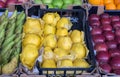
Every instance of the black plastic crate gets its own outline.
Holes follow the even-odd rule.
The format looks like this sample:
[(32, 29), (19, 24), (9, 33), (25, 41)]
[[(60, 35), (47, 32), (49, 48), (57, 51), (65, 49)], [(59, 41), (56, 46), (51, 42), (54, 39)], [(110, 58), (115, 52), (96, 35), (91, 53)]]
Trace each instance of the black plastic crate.
[[(111, 15), (120, 15), (120, 10), (105, 10), (105, 6), (104, 8), (104, 13), (107, 13)], [(98, 8), (100, 6), (92, 6), (90, 10), (89, 8), (89, 15), (93, 14), (97, 14)]]
[[(73, 74), (71, 75), (78, 75), (82, 74), (83, 71), (86, 71), (90, 73), (95, 67), (95, 63), (96, 65), (93, 49), (92, 50), (91, 46), (88, 41), (87, 38), (89, 38), (86, 34), (85, 27), (86, 29), (86, 23), (85, 19), (86, 17), (85, 10), (81, 8), (81, 9), (66, 10), (52, 9), (40, 9), (39, 12), (39, 17), (42, 18), (44, 14), (48, 12), (53, 12), (51, 13), (56, 12), (62, 17), (70, 17), (70, 19), (73, 25), (71, 29), (72, 30), (76, 29), (82, 31), (84, 31), (85, 35), (85, 40), (84, 38), (87, 48), (89, 49), (89, 53), (86, 60), (87, 60), (87, 62), (92, 66), (89, 68), (40, 68), (38, 64), (38, 63), (37, 61), (37, 66), (39, 70), (39, 74), (42, 75), (44, 75), (43, 73), (43, 71), (47, 71), (47, 73), (45, 75), (50, 76), (52, 75), (53, 76), (59, 75), (55, 72), (58, 71), (63, 71), (63, 74), (58, 74), (61, 76), (67, 77), (66, 76), (68, 71), (73, 71)], [(54, 74), (48, 74), (48, 70), (49, 71), (54, 71)], [(81, 73), (77, 73), (77, 71), (82, 71)]]
[(4, 12), (6, 9), (7, 8), (0, 8), (0, 12)]
[[(87, 24), (85, 31), (86, 29), (87, 36), (90, 37), (86, 40), (88, 40), (90, 45), (94, 52), (93, 42), (91, 41), (93, 41), (92, 36), (90, 31), (91, 31), (89, 23), (89, 21), (86, 21), (86, 26)], [(100, 69), (98, 63), (97, 65), (98, 71), (102, 77), (103, 76), (106, 75), (107, 77), (111, 76), (109, 77), (114, 77), (112, 76), (116, 77), (120, 77), (120, 76), (114, 73), (107, 73)], [(104, 13), (106, 13), (110, 15), (111, 16), (116, 16), (116, 15), (120, 16), (120, 10), (104, 10), (103, 14)], [(92, 14), (97, 14), (98, 8), (98, 6), (96, 6), (92, 7), (89, 11), (89, 16)]]
[[(29, 6), (28, 11), (28, 16), (30, 17), (34, 16), (38, 16), (38, 11), (40, 8), (39, 4), (38, 6), (31, 6), (33, 5)], [(25, 11), (26, 10), (25, 6), (19, 5), (15, 5), (15, 10), (16, 8), (18, 12)]]

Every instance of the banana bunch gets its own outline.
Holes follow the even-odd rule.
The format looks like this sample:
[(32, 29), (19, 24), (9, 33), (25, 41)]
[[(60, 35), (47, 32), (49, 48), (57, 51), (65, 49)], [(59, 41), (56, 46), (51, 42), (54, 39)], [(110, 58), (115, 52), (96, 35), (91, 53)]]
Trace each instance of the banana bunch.
[(18, 64), (19, 54), (21, 49), (21, 45), (22, 33), (21, 35), (22, 31), (22, 27), (24, 22), (25, 17), (25, 13), (23, 12), (22, 12), (18, 14), (19, 13), (15, 10), (12, 15), (12, 16), (8, 18), (8, 10), (6, 10), (2, 16), (0, 18), (0, 40), (1, 38), (0, 43), (0, 64), (1, 70), (0, 70), (2, 74), (9, 74), (13, 73), (16, 68)]

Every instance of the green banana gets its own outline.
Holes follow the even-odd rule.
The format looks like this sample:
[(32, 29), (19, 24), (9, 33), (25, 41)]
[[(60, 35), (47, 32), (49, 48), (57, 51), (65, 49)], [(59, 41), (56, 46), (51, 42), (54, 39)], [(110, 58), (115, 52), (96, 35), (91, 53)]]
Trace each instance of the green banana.
[(0, 29), (1, 31), (4, 27), (6, 30), (7, 22), (8, 24), (8, 19), (5, 19), (0, 25)]
[(7, 9), (4, 13), (4, 15), (3, 13), (0, 19), (1, 22), (5, 20), (4, 19), (8, 17), (8, 11)]
[[(14, 41), (13, 41), (9, 43), (6, 47), (2, 48), (2, 50), (0, 54), (2, 59), (0, 63), (2, 63), (0, 65), (6, 62), (5, 60), (7, 59), (5, 58), (9, 56), (6, 56), (12, 52), (10, 51), (14, 44)], [(8, 54), (7, 55), (7, 53), (8, 53)]]
[(12, 25), (16, 22), (16, 18), (15, 17), (11, 19), (9, 19), (9, 23), (7, 27), (7, 29), (11, 28)]
[(4, 40), (5, 36), (5, 29), (2, 29), (0, 32), (0, 49), (1, 47), (1, 46)]
[(19, 42), (15, 44), (15, 47), (18, 47), (16, 48), (21, 47), (21, 45), (22, 41), (20, 40)]
[(8, 45), (3, 48), (2, 47), (1, 56), (4, 56), (8, 51), (9, 50), (12, 48), (15, 43), (14, 41), (11, 41)]
[(11, 26), (11, 28), (9, 28), (6, 32), (6, 38), (7, 38), (12, 35), (13, 35), (15, 28), (15, 24), (14, 22)]
[(21, 15), (25, 12), (23, 11), (17, 15), (17, 20), (18, 20), (23, 16)]
[(8, 10), (7, 9), (4, 13), (4, 14), (7, 18), (8, 14)]
[(2, 38), (5, 34), (5, 29), (1, 29), (3, 30), (0, 30), (0, 38)]
[(19, 25), (21, 22), (23, 24), (24, 23), (25, 15), (24, 13), (21, 13), (21, 17), (18, 19), (17, 20), (16, 25)]
[(6, 55), (2, 56), (2, 63), (3, 65), (9, 62), (11, 53), (12, 53), (16, 50), (13, 48), (11, 49), (6, 53), (4, 54)]
[(18, 34), (16, 37), (16, 38), (14, 41), (16, 45), (22, 38), (22, 34)]
[(9, 19), (11, 19), (17, 16), (17, 10), (15, 10), (12, 15)]
[[(16, 48), (14, 52), (11, 54), (10, 59), (11, 61), (16, 55), (19, 56), (21, 48)], [(18, 58), (19, 60), (19, 57)]]
[(16, 33), (22, 33), (22, 27), (23, 29), (22, 23), (18, 25), (15, 30)]
[(16, 35), (17, 34), (12, 34), (14, 35), (7, 37), (9, 38), (6, 38), (2, 46), (3, 49), (6, 45), (7, 45), (12, 41), (15, 39)]

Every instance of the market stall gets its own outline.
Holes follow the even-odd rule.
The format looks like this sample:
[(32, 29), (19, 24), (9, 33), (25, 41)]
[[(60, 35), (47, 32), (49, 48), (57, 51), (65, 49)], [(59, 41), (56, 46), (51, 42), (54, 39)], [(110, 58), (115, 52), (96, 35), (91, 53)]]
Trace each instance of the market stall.
[[(111, 1), (103, 0), (65, 0), (32, 0), (28, 1), (20, 0), (1, 0), (0, 5), (0, 77), (8, 77), (6, 76), (13, 77), (104, 77), (102, 76), (109, 77), (119, 76), (120, 72), (120, 59), (119, 61), (120, 55), (120, 23), (119, 4), (119, 0), (109, 0)], [(114, 7), (110, 5), (116, 5)]]

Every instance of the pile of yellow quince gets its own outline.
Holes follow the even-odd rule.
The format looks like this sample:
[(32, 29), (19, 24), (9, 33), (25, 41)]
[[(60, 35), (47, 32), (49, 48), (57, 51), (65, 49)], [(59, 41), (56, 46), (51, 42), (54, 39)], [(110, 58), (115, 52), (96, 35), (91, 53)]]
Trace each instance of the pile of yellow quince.
[(89, 51), (86, 46), (84, 42), (84, 33), (83, 31), (75, 30), (71, 30), (71, 28), (73, 25), (69, 18), (65, 17), (59, 17), (61, 16), (57, 13), (46, 13), (42, 18), (42, 19), (31, 18), (29, 17), (27, 18), (23, 28), (23, 33), (22, 48), (22, 52), (20, 58), (23, 65), (30, 69), (32, 69), (35, 64), (35, 62), (39, 55), (39, 48), (40, 50), (42, 46), (44, 48), (43, 51), (42, 57), (43, 59), (41, 64), (40, 62), (40, 67), (45, 68), (53, 68), (70, 67), (76, 67), (87, 68), (90, 66), (85, 59), (87, 56)]

